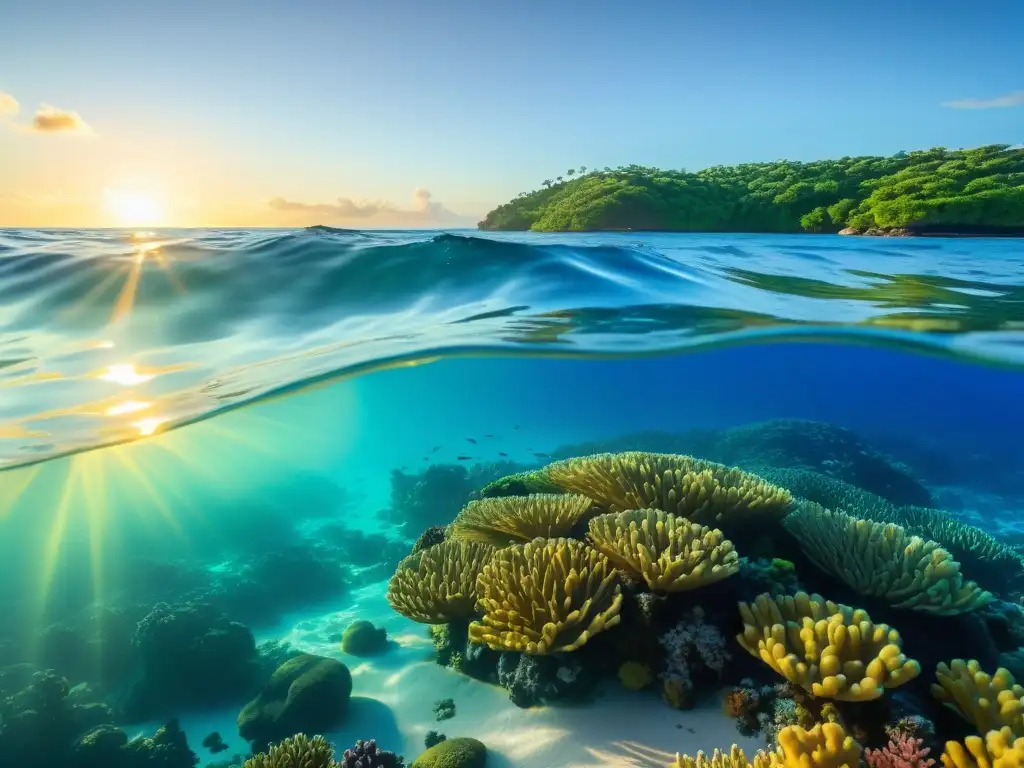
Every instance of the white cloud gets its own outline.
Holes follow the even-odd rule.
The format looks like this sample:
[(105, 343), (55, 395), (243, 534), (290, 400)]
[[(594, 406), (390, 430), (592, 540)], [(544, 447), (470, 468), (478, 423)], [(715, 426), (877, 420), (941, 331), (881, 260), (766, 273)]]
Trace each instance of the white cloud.
[(943, 106), (951, 108), (962, 109), (980, 109), (1003, 108), (1020, 106), (1024, 106), (1024, 90), (1020, 90), (1001, 96), (989, 99), (979, 99), (973, 98), (944, 102)]
[(316, 223), (326, 221), (353, 221), (363, 223), (375, 223), (387, 226), (436, 226), (443, 225), (454, 226), (474, 223), (469, 217), (461, 216), (445, 208), (442, 203), (433, 201), (431, 193), (427, 189), (419, 188), (414, 191), (410, 208), (402, 208), (386, 200), (358, 200), (351, 198), (338, 198), (334, 203), (305, 203), (292, 201), (278, 197), (269, 201), (269, 208), (282, 213), (293, 214), (298, 218)]
[(13, 96), (7, 93), (0, 92), (0, 115), (15, 115), (19, 110), (19, 103)]

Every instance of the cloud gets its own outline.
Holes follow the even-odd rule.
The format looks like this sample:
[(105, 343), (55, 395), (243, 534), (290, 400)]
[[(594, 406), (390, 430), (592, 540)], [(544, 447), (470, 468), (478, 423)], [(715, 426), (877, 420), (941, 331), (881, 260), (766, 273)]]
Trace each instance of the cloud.
[(475, 220), (452, 212), (442, 204), (432, 200), (432, 195), (427, 189), (419, 188), (414, 191), (411, 208), (401, 208), (386, 200), (357, 200), (350, 198), (339, 198), (333, 203), (319, 203), (311, 204), (291, 201), (278, 197), (269, 201), (269, 208), (282, 213), (293, 214), (298, 218), (316, 223), (326, 221), (352, 221), (374, 223), (384, 226), (403, 226), (407, 227), (470, 224)]
[(1019, 90), (1005, 95), (990, 99), (977, 99), (973, 98), (944, 102), (943, 106), (951, 108), (962, 109), (980, 109), (1003, 108), (1020, 106), (1024, 106), (1024, 90)]
[(7, 93), (0, 92), (0, 115), (15, 115), (19, 110), (19, 103), (13, 96)]
[(43, 104), (34, 115), (31, 125), (31, 130), (40, 133), (91, 133), (91, 129), (77, 112), (62, 110), (47, 104)]

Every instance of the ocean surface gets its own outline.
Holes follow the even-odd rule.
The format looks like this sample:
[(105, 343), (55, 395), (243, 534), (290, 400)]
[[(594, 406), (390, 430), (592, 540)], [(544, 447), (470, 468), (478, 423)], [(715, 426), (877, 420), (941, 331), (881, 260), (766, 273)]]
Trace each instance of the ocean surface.
[[(5, 666), (28, 662), (90, 687), (132, 736), (177, 716), (204, 765), (248, 750), (232, 723), (250, 694), (225, 684), (200, 693), (138, 694), (140, 632), (155, 606), (211, 601), (223, 617), (248, 626), (257, 641), (288, 639), (304, 650), (335, 655), (345, 623), (363, 617), (385, 626), (407, 654), (377, 668), (346, 659), (367, 702), (341, 741), (377, 737), (413, 757), (429, 723), (387, 694), (396, 674), (443, 688), (434, 671), (408, 672), (431, 649), (420, 628), (389, 610), (382, 594), (393, 569), (428, 525), (445, 524), (486, 482), (574, 454), (631, 449), (681, 452), (728, 431), (768, 423), (849, 442), (859, 455), (884, 456), (918, 487), (932, 506), (1018, 547), (1024, 536), (1024, 241), (1015, 239), (902, 239), (754, 235), (365, 232), (316, 227), (302, 230), (0, 230), (0, 605), (0, 694)], [(605, 761), (555, 752), (543, 759), (494, 735), (494, 765), (635, 765), (607, 745)], [(216, 758), (199, 743), (215, 725), (231, 748)], [(554, 717), (545, 727), (578, 741), (568, 725)], [(672, 724), (659, 749), (683, 737)], [(5, 746), (0, 710), (0, 765)]]

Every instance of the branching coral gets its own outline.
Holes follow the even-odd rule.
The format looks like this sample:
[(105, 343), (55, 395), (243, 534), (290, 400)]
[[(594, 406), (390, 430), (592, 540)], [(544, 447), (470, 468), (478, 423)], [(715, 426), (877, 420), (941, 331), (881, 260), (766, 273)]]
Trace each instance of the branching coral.
[(1016, 736), (1024, 737), (1024, 687), (1017, 684), (1012, 674), (1004, 668), (998, 668), (993, 676), (982, 671), (979, 661), (955, 659), (950, 664), (940, 663), (935, 671), (938, 683), (931, 686), (933, 695), (976, 727), (979, 732), (984, 733), (1006, 727)]
[(957, 562), (935, 542), (911, 536), (900, 526), (857, 519), (844, 513), (831, 511), (811, 502), (804, 502), (797, 511), (786, 517), (783, 524), (799, 541), (805, 553), (817, 565), (862, 594), (884, 597), (892, 606), (942, 615), (960, 614), (981, 607), (992, 600), (992, 595), (980, 589), (974, 582), (964, 581)]
[(692, 667), (702, 665), (706, 668), (715, 672), (720, 672), (730, 658), (723, 635), (714, 625), (705, 623), (703, 609), (697, 606), (673, 628), (664, 634), (659, 640), (666, 653), (665, 667), (661, 677), (667, 683), (675, 683), (687, 691), (692, 690)]
[(920, 671), (918, 663), (905, 657), (900, 648), (901, 640), (898, 632), (884, 624), (873, 624), (865, 611), (827, 601), (819, 595), (800, 593), (793, 597), (773, 597), (768, 593), (758, 596), (752, 604), (740, 603), (739, 608), (744, 624), (744, 632), (736, 637), (740, 645), (752, 655), (759, 657), (786, 679), (817, 696), (846, 701), (863, 701), (879, 698), (885, 688), (897, 687), (917, 677)]
[(704, 524), (745, 520), (754, 515), (775, 518), (785, 513), (793, 503), (791, 494), (757, 476), (738, 469), (682, 455), (635, 452), (600, 454), (555, 462), (545, 468), (546, 476), (565, 491), (583, 494), (593, 499), (610, 512), (622, 512), (635, 509), (655, 508)]
[(477, 576), (494, 551), (490, 545), (474, 542), (462, 542), (447, 540), (405, 558), (399, 565), (388, 586), (387, 597), (390, 604), (397, 612), (415, 621), (431, 624), (438, 624), (474, 615), (477, 597)]
[(1021, 768), (1024, 764), (1024, 738), (1015, 736), (1009, 728), (989, 731), (984, 738), (977, 736), (969, 736), (963, 742), (947, 741), (941, 759), (945, 768)]
[(864, 760), (870, 768), (930, 768), (935, 765), (935, 760), (928, 757), (930, 749), (923, 746), (923, 739), (902, 735), (891, 739), (886, 746), (878, 749), (869, 749), (864, 752)]
[(478, 578), (479, 607), (484, 611), (483, 619), (469, 626), (469, 639), (497, 650), (512, 650), (535, 654), (574, 650), (582, 646), (594, 635), (619, 623), (622, 598), (618, 575), (604, 555), (576, 540), (538, 538), (532, 542), (499, 550), (483, 568)]
[[(751, 764), (748, 760), (743, 749), (734, 744), (728, 754), (716, 749), (710, 757), (702, 751), (698, 752), (695, 758), (688, 755), (677, 755), (676, 760), (671, 768), (750, 768)], [(755, 764), (759, 768), (763, 768), (763, 753), (759, 752), (755, 756)]]
[(738, 572), (740, 567), (739, 558), (732, 545), (718, 529), (711, 529), (657, 509), (645, 509), (605, 515), (592, 519), (589, 524), (590, 538), (596, 548), (608, 557), (614, 565), (634, 578), (643, 581), (655, 592), (674, 592), (690, 590), (719, 581)]
[(266, 753), (259, 753), (245, 761), (243, 768), (333, 768), (337, 765), (333, 759), (333, 748), (322, 736), (309, 737), (300, 733), (291, 738), (287, 738), (271, 747)]
[(836, 723), (823, 723), (806, 730), (797, 725), (784, 728), (779, 732), (779, 747), (773, 751), (758, 751), (751, 764), (742, 750), (734, 744), (729, 754), (715, 751), (711, 758), (701, 751), (696, 758), (678, 755), (672, 768), (755, 768), (857, 768), (860, 764), (861, 746)]
[(573, 494), (535, 494), (527, 496), (504, 496), (471, 501), (463, 509), (449, 528), (449, 539), (481, 542), (500, 547), (515, 543), (525, 543), (537, 538), (558, 538), (568, 536), (575, 525), (583, 520), (594, 504), (588, 497)]

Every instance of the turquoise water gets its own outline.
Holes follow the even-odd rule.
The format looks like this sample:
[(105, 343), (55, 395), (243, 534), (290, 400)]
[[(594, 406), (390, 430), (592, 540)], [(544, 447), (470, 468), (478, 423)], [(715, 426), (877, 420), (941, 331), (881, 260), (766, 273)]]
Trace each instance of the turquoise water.
[[(345, 661), (353, 675), (353, 711), (328, 731), (340, 750), (365, 737), (414, 759), (428, 727), (491, 743), (490, 765), (655, 765), (661, 755), (761, 742), (724, 724), (712, 685), (694, 712), (669, 708), (653, 689), (634, 701), (611, 670), (601, 702), (540, 707), (545, 746), (534, 753), (472, 718), (483, 711), (512, 729), (527, 728), (502, 686), (436, 665), (424, 629), (391, 609), (384, 596), (389, 577), (426, 527), (447, 524), (487, 482), (568, 457), (625, 449), (690, 454), (759, 472), (794, 469), (844, 481), (896, 504), (933, 508), (998, 537), (1011, 550), (1024, 540), (1024, 397), (1024, 241), (1012, 240), (613, 234), (480, 236), (469, 232), (353, 232), (317, 228), (300, 231), (6, 231), (0, 234), (0, 460), (9, 468), (0, 475), (0, 693), (17, 698), (28, 662), (91, 690), (82, 700), (112, 708), (95, 723), (71, 719), (32, 765), (85, 766), (74, 744), (100, 721), (148, 734), (168, 718), (178, 717), (202, 766), (249, 750), (233, 719), (281, 659), (268, 646), (256, 657), (247, 643), (285, 638), (298, 649)], [(629, 725), (628, 711), (648, 712), (644, 758), (622, 746), (624, 734), (582, 732), (588, 705)], [(341, 631), (361, 617), (387, 629), (396, 645), (369, 662), (340, 651)], [(0, 708), (0, 766), (32, 729), (10, 701)], [(448, 684), (460, 711), (451, 721), (434, 722), (430, 706)], [(934, 648), (934, 639), (913, 650), (921, 658), (980, 655), (973, 645)], [(177, 627), (155, 662), (145, 638), (153, 627)], [(166, 617), (185, 602), (192, 602), (192, 635)], [(216, 754), (200, 744), (210, 730), (218, 730), (230, 748)], [(408, 692), (426, 687), (419, 710), (394, 692), (398, 679)], [(215, 653), (195, 637), (240, 635)], [(1013, 606), (1018, 587), (981, 583)], [(762, 670), (729, 665), (721, 684)], [(1007, 665), (1007, 640), (982, 661)], [(909, 639), (914, 630), (878, 608)], [(590, 756), (571, 751), (586, 740)]]

